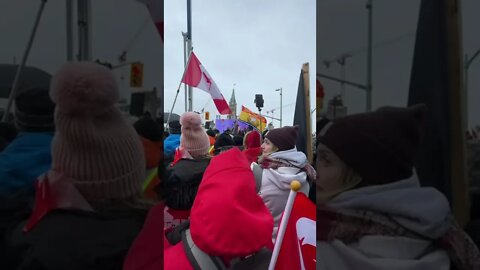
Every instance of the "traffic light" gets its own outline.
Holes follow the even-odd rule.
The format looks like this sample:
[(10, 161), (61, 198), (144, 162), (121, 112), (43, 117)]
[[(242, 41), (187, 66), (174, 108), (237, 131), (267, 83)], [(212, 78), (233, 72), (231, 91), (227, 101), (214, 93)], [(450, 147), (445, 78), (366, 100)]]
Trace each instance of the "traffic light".
[(207, 122), (210, 118), (210, 115), (208, 111), (206, 112), (205, 113), (205, 119)]
[(263, 109), (264, 104), (263, 95), (259, 94), (257, 94), (255, 95), (255, 99), (254, 101), (256, 105), (256, 106), (260, 111), (262, 107)]
[(137, 62), (131, 64), (131, 68), (130, 85), (132, 87), (143, 87), (143, 63)]

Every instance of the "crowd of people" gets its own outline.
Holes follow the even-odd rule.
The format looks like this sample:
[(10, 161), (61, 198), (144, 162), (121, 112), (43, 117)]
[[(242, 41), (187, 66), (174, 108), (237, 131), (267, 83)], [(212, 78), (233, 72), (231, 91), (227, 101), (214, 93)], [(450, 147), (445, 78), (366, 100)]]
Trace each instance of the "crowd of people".
[(184, 112), (178, 121), (170, 121), (166, 132), (162, 122), (147, 113), (132, 123), (118, 110), (119, 89), (111, 70), (96, 63), (77, 62), (64, 64), (54, 75), (49, 89), (37, 88), (21, 90), (15, 98), (14, 122), (0, 124), (0, 269), (125, 269), (129, 270), (178, 269), (267, 269), (277, 237), (280, 222), (294, 179), (301, 184), (300, 191), (317, 204), (317, 269), (480, 269), (480, 254), (476, 245), (454, 220), (447, 199), (435, 189), (420, 186), (413, 163), (414, 157), (421, 140), (426, 108), (422, 104), (407, 108), (383, 107), (373, 112), (351, 115), (333, 120), (317, 121), (315, 158), (311, 163), (304, 153), (296, 149), (298, 126), (287, 126), (262, 132), (252, 128), (244, 134), (235, 134), (230, 130), (223, 132), (204, 128), (199, 113)]

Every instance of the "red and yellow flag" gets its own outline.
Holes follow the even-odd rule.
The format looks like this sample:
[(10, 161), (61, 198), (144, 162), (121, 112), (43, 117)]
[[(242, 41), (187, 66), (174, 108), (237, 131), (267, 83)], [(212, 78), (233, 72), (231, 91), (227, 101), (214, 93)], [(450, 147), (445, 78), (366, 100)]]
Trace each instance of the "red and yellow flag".
[(239, 117), (239, 120), (243, 121), (257, 128), (257, 129), (262, 131), (265, 130), (267, 122), (266, 118), (256, 113), (255, 113), (244, 106), (242, 106), (242, 110)]

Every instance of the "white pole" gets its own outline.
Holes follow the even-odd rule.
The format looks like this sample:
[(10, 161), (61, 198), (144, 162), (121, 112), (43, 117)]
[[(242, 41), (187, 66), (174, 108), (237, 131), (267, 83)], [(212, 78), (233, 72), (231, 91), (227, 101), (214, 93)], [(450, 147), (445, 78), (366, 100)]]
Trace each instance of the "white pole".
[(289, 196), (287, 201), (285, 210), (278, 230), (277, 237), (268, 270), (274, 270), (278, 257), (283, 240), (287, 226), (293, 206), (297, 192), (301, 189), (301, 182), (294, 180), (291, 184), (291, 188)]
[(8, 116), (15, 96), (19, 86), (19, 78), (28, 58), (29, 53), (34, 40), (35, 35), (47, 0), (41, 0), (41, 4), (37, 14), (32, 32), (23, 56), (22, 61), (18, 68), (13, 82), (12, 89), (10, 93), (8, 101), (3, 117), (3, 122), (6, 122), (8, 120)]
[[(184, 66), (186, 69), (187, 63), (187, 57), (189, 54), (189, 52), (187, 50), (187, 37), (188, 39), (187, 33), (182, 32), (184, 49)], [(184, 85), (185, 89), (185, 112), (188, 111), (188, 98), (189, 94), (187, 85), (186, 84)]]
[(191, 52), (190, 54), (187, 63), (187, 65), (186, 65), (181, 79), (179, 85), (177, 89), (176, 95), (174, 101), (174, 102), (171, 109), (167, 119), (167, 126), (168, 126), (170, 119), (171, 116), (176, 102), (177, 98), (179, 94), (180, 88), (186, 72), (188, 68), (191, 58)]

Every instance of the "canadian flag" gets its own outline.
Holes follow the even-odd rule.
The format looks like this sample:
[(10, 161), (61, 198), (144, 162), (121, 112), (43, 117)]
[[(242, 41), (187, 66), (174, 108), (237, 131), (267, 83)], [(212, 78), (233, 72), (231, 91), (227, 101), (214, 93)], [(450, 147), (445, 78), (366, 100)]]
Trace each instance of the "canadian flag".
[(201, 63), (194, 53), (192, 52), (189, 59), (188, 65), (185, 72), (182, 82), (186, 84), (200, 89), (210, 94), (213, 100), (216, 107), (220, 114), (232, 114), (229, 106), (216, 84)]
[(275, 270), (315, 270), (316, 264), (316, 205), (308, 199), (304, 193), (297, 192), (285, 233), (280, 249), (277, 261), (275, 265)]
[(155, 25), (163, 41), (164, 37), (164, 18), (163, 14), (164, 10), (163, 7), (164, 1), (162, 0), (136, 0), (146, 5), (152, 18)]

